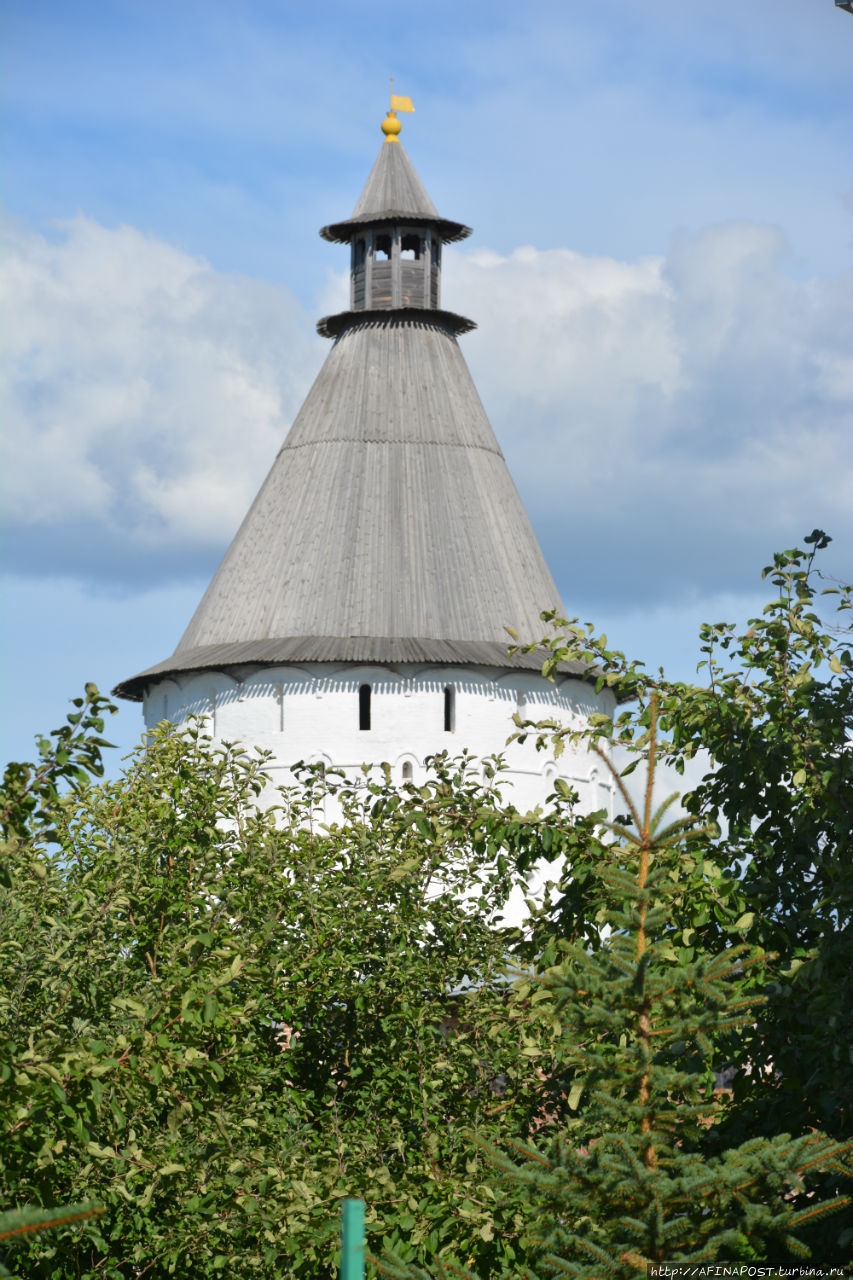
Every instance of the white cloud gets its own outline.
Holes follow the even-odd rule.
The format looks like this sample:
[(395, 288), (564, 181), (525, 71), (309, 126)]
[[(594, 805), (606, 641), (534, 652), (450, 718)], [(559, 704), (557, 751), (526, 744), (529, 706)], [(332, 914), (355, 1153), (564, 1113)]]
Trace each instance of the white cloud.
[(507, 257), (485, 252), (457, 253), (445, 267), (446, 305), (478, 319), (480, 330), (465, 342), (472, 369), (566, 600), (612, 595), (669, 598), (686, 592), (746, 586), (774, 548), (800, 540), (815, 524), (826, 528), (848, 551), (853, 530), (853, 318), (849, 306), (850, 280), (820, 278), (800, 283), (785, 274), (788, 249), (779, 230), (740, 222), (677, 238), (667, 256), (630, 263), (554, 250), (519, 249)]
[[(9, 313), (16, 318), (8, 333), (5, 395), (8, 449), (4, 511), (17, 532), (53, 530), (59, 545), (82, 528), (95, 535), (105, 556), (124, 547), (179, 563), (188, 552), (219, 551), (246, 510), (299, 405), (323, 352), (309, 319), (287, 291), (251, 279), (215, 272), (207, 263), (129, 227), (109, 229), (79, 216), (51, 239), (23, 226), (12, 227), (2, 275)], [(104, 558), (91, 546), (91, 571)]]
[[(560, 249), (451, 252), (445, 265), (445, 305), (479, 320), (480, 331), (463, 340), (463, 348), (570, 611), (603, 598), (673, 600), (698, 592), (744, 589), (773, 549), (795, 542), (817, 524), (843, 544), (853, 535), (853, 319), (843, 278), (796, 281), (786, 275), (787, 249), (780, 231), (741, 221), (676, 239), (667, 256), (627, 262)], [(55, 241), (22, 227), (14, 229), (5, 269), (10, 312), (17, 317), (10, 342), (8, 512), (25, 568), (138, 581), (208, 571), (241, 520), (325, 352), (310, 320), (286, 290), (213, 270), (208, 264), (128, 227), (111, 230), (79, 217)], [(328, 310), (342, 306), (340, 277), (328, 278)]]

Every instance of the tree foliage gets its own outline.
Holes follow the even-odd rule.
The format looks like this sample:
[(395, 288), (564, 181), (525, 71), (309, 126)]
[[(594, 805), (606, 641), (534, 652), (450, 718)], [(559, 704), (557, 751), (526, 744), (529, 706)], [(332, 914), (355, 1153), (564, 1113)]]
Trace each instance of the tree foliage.
[[(853, 1250), (853, 1230), (847, 1198), (853, 1090), (853, 864), (851, 857), (853, 702), (849, 587), (823, 583), (815, 558), (829, 540), (816, 530), (801, 549), (779, 553), (765, 571), (775, 595), (741, 635), (730, 623), (702, 627), (703, 683), (672, 682), (629, 661), (591, 627), (547, 615), (555, 630), (546, 642), (545, 674), (555, 674), (563, 661), (583, 661), (621, 700), (616, 717), (594, 716), (584, 729), (519, 722), (519, 738), (537, 733), (539, 744), (559, 752), (578, 741), (600, 747), (606, 760), (628, 761), (619, 784), (653, 751), (678, 775), (689, 765), (702, 779), (681, 798), (692, 838), (674, 830), (669, 864), (657, 854), (657, 901), (645, 900), (636, 865), (644, 840), (661, 837), (634, 812), (634, 833), (621, 826), (616, 844), (579, 843), (556, 891), (536, 919), (539, 1009), (556, 1003), (566, 1037), (550, 1073), (578, 1108), (551, 1147), (515, 1139), (489, 1149), (497, 1171), (528, 1190), (528, 1237), (543, 1250), (531, 1273), (616, 1277), (645, 1269), (643, 1258), (724, 1257), (793, 1262), (808, 1250), (819, 1262), (846, 1265)], [(642, 1114), (642, 1074), (631, 1083), (643, 995), (662, 1004), (674, 1041), (647, 1060), (649, 1093), (656, 1077), (658, 1109)], [(658, 938), (643, 969), (638, 940), (642, 910), (657, 911)], [(587, 914), (602, 931), (580, 947), (575, 925), (580, 880)], [(459, 1261), (433, 1266), (422, 1275), (469, 1275)], [(732, 1091), (714, 1091), (711, 1064), (733, 1076)], [(420, 1273), (386, 1257), (383, 1272), (400, 1278)], [(683, 1026), (692, 985), (693, 1012), (703, 1008), (707, 1021)], [(835, 596), (836, 616), (821, 617), (820, 595)], [(668, 1112), (676, 1133), (659, 1132)]]
[(516, 864), (539, 850), (542, 825), (497, 804), (499, 780), (484, 784), (467, 760), (437, 760), (427, 785), (398, 792), (381, 770), (352, 783), (310, 769), (269, 806), (262, 760), (234, 746), (215, 747), (199, 725), (179, 734), (163, 725), (134, 757), (121, 780), (77, 789), (46, 808), (31, 805), (6, 853), (10, 884), (0, 914), (0, 1016), (3, 1020), (0, 1185), (5, 1203), (48, 1207), (63, 1199), (94, 1199), (107, 1210), (94, 1225), (18, 1246), (27, 1276), (335, 1275), (338, 1203), (347, 1194), (366, 1197), (370, 1236), (417, 1260), (461, 1248), (486, 1273), (520, 1248), (521, 1218), (518, 1202), (498, 1201), (466, 1136), (468, 1130), (497, 1138), (505, 1124), (524, 1130), (542, 1085), (537, 1065), (546, 1032), (507, 1018), (504, 967), (518, 936), (498, 922), (503, 902), (524, 879)]
[[(529, 1244), (537, 1253), (532, 1265), (514, 1273), (528, 1280), (557, 1275), (583, 1280), (630, 1280), (663, 1263), (686, 1267), (747, 1258), (773, 1264), (810, 1256), (798, 1230), (846, 1207), (849, 1197), (814, 1197), (814, 1174), (853, 1176), (853, 1137), (840, 1144), (822, 1134), (758, 1136), (713, 1154), (709, 1134), (721, 1117), (712, 1067), (721, 1032), (738, 1031), (760, 1016), (748, 975), (770, 959), (742, 942), (684, 959), (670, 904), (680, 893), (680, 861), (686, 850), (708, 834), (690, 817), (667, 820), (674, 796), (653, 809), (657, 738), (657, 698), (651, 695), (646, 746), (647, 773), (643, 799), (637, 804), (603, 750), (602, 762), (613, 771), (628, 818), (601, 824), (603, 839), (596, 873), (607, 908), (608, 933), (597, 950), (571, 943), (560, 961), (536, 979), (537, 994), (555, 1007), (562, 1025), (562, 1063), (574, 1071), (572, 1097), (580, 1115), (547, 1144), (512, 1142), (501, 1149), (481, 1139), (503, 1186), (524, 1188)], [(390, 1259), (379, 1267), (385, 1274), (413, 1279), (418, 1273)], [(473, 1279), (467, 1268), (457, 1267), (457, 1274)]]
[[(731, 623), (706, 624), (700, 631), (704, 684), (668, 681), (662, 672), (652, 675), (607, 646), (605, 635), (595, 638), (593, 629), (550, 616), (556, 629), (547, 640), (546, 672), (554, 672), (562, 661), (577, 657), (598, 670), (599, 685), (608, 684), (627, 705), (614, 722), (594, 716), (590, 736), (636, 746), (649, 731), (651, 697), (658, 701), (667, 762), (682, 774), (687, 761), (704, 757), (702, 781), (683, 797), (686, 808), (704, 821), (724, 823), (724, 847), (730, 867), (737, 869), (745, 895), (754, 906), (754, 940), (788, 960), (803, 959), (828, 940), (849, 936), (853, 918), (853, 751), (853, 661), (850, 612), (853, 607), (853, 587), (825, 584), (815, 559), (830, 539), (817, 529), (806, 540), (807, 548), (778, 553), (762, 575), (774, 588), (774, 597), (740, 635)], [(835, 617), (822, 617), (818, 610), (822, 596), (836, 597)], [(550, 735), (559, 749), (571, 733), (554, 724)], [(835, 1117), (848, 1125), (852, 1114), (841, 1108)], [(824, 1108), (829, 1120), (840, 1098)], [(836, 1062), (851, 1056), (842, 1052), (833, 1057)]]
[[(437, 758), (426, 786), (395, 788), (380, 768), (354, 781), (308, 769), (273, 800), (259, 755), (209, 741), (201, 724), (179, 733), (160, 725), (117, 782), (98, 782), (107, 704), (90, 685), (65, 726), (39, 743), (39, 761), (6, 769), (2, 799), (4, 887), (0, 899), (0, 1206), (34, 1226), (62, 1206), (101, 1206), (98, 1218), (10, 1237), (6, 1259), (28, 1277), (335, 1276), (340, 1199), (365, 1198), (369, 1249), (394, 1276), (632, 1275), (633, 1257), (742, 1256), (807, 1247), (824, 1263), (846, 1262), (853, 1246), (850, 1210), (841, 1211), (853, 1097), (853, 868), (851, 849), (853, 662), (845, 627), (852, 593), (833, 584), (836, 620), (821, 619), (817, 530), (805, 550), (780, 553), (766, 572), (774, 598), (741, 634), (727, 623), (702, 628), (703, 681), (678, 684), (628, 661), (591, 628), (559, 620), (546, 648), (545, 673), (580, 658), (620, 697), (615, 719), (593, 716), (581, 739), (619, 767), (625, 816), (579, 815), (564, 785), (545, 814), (521, 815), (501, 800), (499, 764)], [(650, 757), (697, 777), (673, 823), (630, 791)], [(523, 935), (502, 926), (501, 910), (535, 861), (551, 860), (556, 878)], [(518, 726), (559, 752), (580, 733), (559, 724)], [(720, 1068), (734, 1074), (730, 1092), (715, 1088)]]
[[(699, 771), (702, 779), (681, 798), (686, 811), (712, 831), (700, 858), (688, 855), (681, 862), (687, 893), (671, 903), (672, 919), (684, 928), (690, 947), (711, 946), (734, 929), (746, 942), (775, 956), (761, 978), (762, 1011), (728, 1049), (734, 1071), (732, 1104), (719, 1134), (729, 1141), (782, 1132), (804, 1135), (818, 1128), (840, 1141), (853, 1134), (853, 652), (851, 587), (823, 578), (818, 558), (830, 539), (817, 529), (804, 540), (807, 546), (777, 553), (761, 575), (772, 585), (772, 598), (741, 632), (731, 623), (707, 624), (700, 630), (703, 683), (672, 682), (629, 661), (591, 627), (555, 619), (544, 670), (553, 672), (563, 660), (579, 658), (597, 669), (599, 682), (613, 688), (624, 705), (614, 721), (594, 717), (587, 738), (637, 752), (648, 745), (653, 701), (658, 706), (663, 758), (678, 773)], [(853, 1215), (848, 1212), (809, 1235), (821, 1256), (846, 1261), (853, 1247)], [(571, 736), (557, 724), (539, 727), (540, 741), (562, 746)], [(840, 1190), (838, 1180), (829, 1176), (821, 1189), (828, 1195)], [(553, 911), (550, 924), (559, 930), (559, 911)]]

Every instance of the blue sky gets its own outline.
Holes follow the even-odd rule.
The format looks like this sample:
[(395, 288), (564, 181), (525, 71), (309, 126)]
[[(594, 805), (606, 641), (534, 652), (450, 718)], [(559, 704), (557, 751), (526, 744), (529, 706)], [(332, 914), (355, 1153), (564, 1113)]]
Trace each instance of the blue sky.
[[(54, 726), (85, 679), (107, 686), (171, 652), (326, 352), (313, 323), (341, 299), (346, 252), (320, 241), (317, 228), (350, 212), (376, 154), (389, 74), (418, 108), (404, 123), (404, 143), (439, 210), (474, 226), (474, 237), (447, 257), (444, 301), (480, 323), (463, 348), (570, 613), (592, 618), (628, 651), (688, 676), (700, 619), (745, 616), (759, 599), (758, 574), (774, 548), (795, 544), (816, 524), (835, 536), (829, 568), (849, 578), (853, 503), (853, 173), (853, 19), (828, 0), (629, 0), (367, 6), (234, 0), (230, 3), (7, 0), (4, 25), (5, 285), (10, 301), (7, 419), (3, 756), (23, 756), (35, 732)], [(113, 727), (123, 747), (142, 729), (138, 708), (128, 705)]]

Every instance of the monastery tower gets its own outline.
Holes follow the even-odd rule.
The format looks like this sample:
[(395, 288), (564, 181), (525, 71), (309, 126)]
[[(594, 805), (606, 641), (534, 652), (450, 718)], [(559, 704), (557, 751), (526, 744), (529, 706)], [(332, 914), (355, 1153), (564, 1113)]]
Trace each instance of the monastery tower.
[[(322, 228), (324, 239), (351, 246), (350, 310), (321, 320), (318, 331), (332, 340), (332, 348), (258, 494), (172, 656), (119, 684), (116, 695), (143, 702), (146, 725), (206, 714), (215, 737), (268, 748), (274, 753), (273, 777), (284, 783), (290, 765), (302, 759), (350, 769), (387, 760), (398, 780), (420, 780), (429, 754), (466, 747), (479, 757), (503, 750), (516, 714), (577, 720), (595, 710), (612, 711), (612, 694), (596, 694), (579, 670), (564, 670), (554, 683), (542, 678), (537, 655), (507, 656), (507, 623), (526, 641), (541, 637), (541, 611), (563, 606), (459, 348), (458, 338), (475, 324), (441, 308), (442, 248), (471, 234), (468, 227), (438, 215), (399, 140), (400, 122), (392, 110), (383, 122), (384, 142), (351, 218)], [(608, 807), (610, 790), (594, 757), (565, 755), (556, 763), (529, 743), (508, 748), (510, 800), (523, 810), (543, 801), (558, 775), (577, 787), (586, 806)]]

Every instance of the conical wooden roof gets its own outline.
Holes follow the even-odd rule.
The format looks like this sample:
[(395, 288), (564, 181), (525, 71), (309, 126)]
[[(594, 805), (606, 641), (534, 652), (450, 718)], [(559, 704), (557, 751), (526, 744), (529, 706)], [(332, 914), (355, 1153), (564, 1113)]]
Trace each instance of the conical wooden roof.
[[(171, 658), (118, 685), (117, 694), (137, 699), (154, 677), (201, 668), (291, 662), (416, 662), (540, 668), (541, 660), (530, 654), (507, 660), (507, 624), (529, 640), (541, 635), (540, 612), (563, 606), (445, 313), (408, 309), (354, 314), (338, 336), (265, 481)], [(405, 171), (392, 159), (377, 173), (376, 165), (361, 200), (384, 210), (386, 185)], [(408, 194), (432, 206), (422, 187), (407, 181)], [(379, 156), (403, 154), (400, 146), (385, 146)]]
[(435, 225), (444, 241), (458, 241), (470, 235), (470, 227), (441, 217), (433, 204), (401, 143), (395, 139), (382, 145), (361, 195), (350, 218), (323, 228), (320, 234), (329, 241), (348, 242), (358, 229), (367, 223), (373, 224), (400, 221), (426, 222)]
[(402, 144), (396, 140), (391, 143), (386, 142), (381, 146), (373, 167), (351, 217), (356, 222), (397, 216), (423, 218), (439, 218), (438, 212), (427, 193)]

